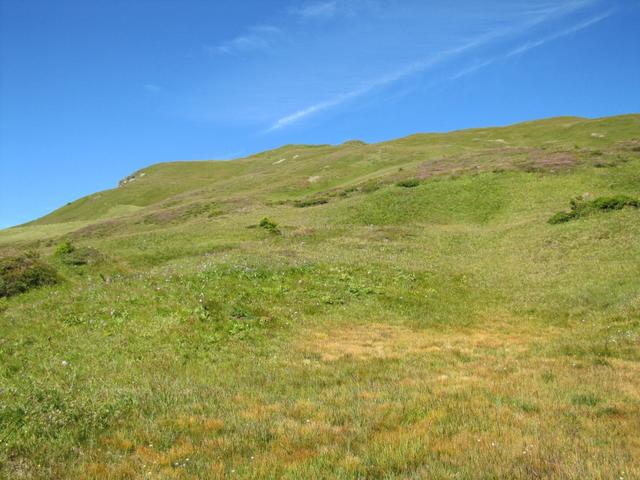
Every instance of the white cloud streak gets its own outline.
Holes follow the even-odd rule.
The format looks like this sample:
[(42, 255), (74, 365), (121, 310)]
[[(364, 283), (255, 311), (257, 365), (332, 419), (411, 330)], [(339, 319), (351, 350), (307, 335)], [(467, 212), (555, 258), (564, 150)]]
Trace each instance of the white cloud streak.
[[(399, 70), (367, 82), (361, 87), (328, 100), (320, 102), (280, 118), (267, 129), (265, 133), (276, 131), (296, 123), (310, 116), (340, 105), (348, 101), (365, 95), (376, 89), (389, 85), (410, 76), (424, 71), (473, 49), (481, 46), (497, 38), (530, 29), (551, 19), (558, 18), (592, 4), (593, 0), (580, 0), (538, 12), (536, 16), (519, 29), (509, 28), (480, 36), (460, 46), (444, 51), (422, 60), (417, 61)], [(508, 58), (585, 28), (598, 22), (612, 14), (611, 11), (565, 30), (536, 41), (529, 42), (508, 53), (504, 56), (488, 60), (456, 74), (451, 79), (460, 77), (491, 64), (501, 58)]]
[(415, 62), (402, 69), (370, 81), (361, 87), (324, 102), (318, 103), (307, 108), (303, 109), (281, 118), (274, 123), (266, 132), (270, 132), (281, 129), (311, 115), (331, 108), (337, 106), (350, 100), (364, 95), (374, 90), (391, 84), (411, 75), (432, 67), (446, 60), (478, 46), (488, 40), (489, 36), (487, 35), (467, 43), (461, 46), (437, 54), (430, 58)]
[(553, 41), (580, 31), (585, 29), (611, 16), (615, 12), (612, 10), (609, 11), (573, 26), (569, 28), (545, 37), (523, 44), (512, 50), (502, 55), (491, 58), (464, 69), (449, 77), (450, 80), (455, 80), (473, 73), (499, 61), (508, 59), (515, 56), (523, 54), (530, 50), (537, 48)]
[(216, 46), (209, 46), (205, 47), (208, 52), (215, 55), (230, 55), (236, 53), (242, 53), (254, 51), (268, 51), (273, 47), (277, 39), (282, 33), (280, 29), (274, 26), (268, 25), (250, 27), (246, 33), (221, 44)]
[(578, 24), (568, 29), (558, 32), (554, 34), (532, 42), (529, 42), (513, 50), (506, 54), (507, 58), (520, 54), (543, 45), (547, 43), (587, 28), (607, 18), (615, 12), (611, 10), (601, 15), (592, 18), (584, 22)]
[(333, 17), (337, 12), (337, 0), (329, 1), (307, 3), (300, 7), (291, 9), (291, 13), (305, 20), (322, 19), (327, 19)]

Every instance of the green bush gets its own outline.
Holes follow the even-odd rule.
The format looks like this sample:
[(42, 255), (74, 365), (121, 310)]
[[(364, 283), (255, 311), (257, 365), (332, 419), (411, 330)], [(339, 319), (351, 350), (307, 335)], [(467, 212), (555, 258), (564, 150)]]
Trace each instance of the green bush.
[(58, 245), (55, 251), (55, 256), (60, 256), (72, 253), (75, 249), (75, 247), (72, 243), (68, 241), (64, 241), (64, 242)]
[(595, 208), (601, 210), (618, 210), (622, 209), (627, 206), (633, 207), (637, 208), (639, 205), (639, 201), (631, 197), (623, 195), (620, 195), (612, 197), (601, 197), (596, 199), (591, 202), (591, 205)]
[(640, 201), (634, 198), (624, 195), (618, 195), (611, 197), (599, 197), (593, 200), (589, 201), (579, 197), (575, 198), (570, 201), (571, 210), (568, 212), (559, 212), (552, 216), (548, 221), (549, 224), (558, 224), (567, 222), (571, 220), (583, 217), (597, 211), (605, 211), (620, 210), (626, 207), (632, 207), (636, 208), (640, 207)]
[(276, 222), (267, 217), (265, 217), (260, 221), (259, 226), (269, 232), (275, 234), (280, 234), (280, 231)]
[(56, 248), (54, 255), (63, 263), (67, 265), (77, 266), (97, 263), (103, 259), (102, 254), (97, 250), (90, 247), (78, 247), (68, 241), (65, 241)]
[(0, 259), (0, 297), (7, 297), (22, 293), (39, 286), (55, 284), (59, 281), (59, 277), (53, 268), (39, 259), (36, 254), (26, 254), (21, 256), (17, 256)]
[(412, 188), (416, 187), (420, 185), (420, 181), (417, 179), (406, 179), (408, 180), (403, 180), (396, 183), (397, 186), (407, 188)]

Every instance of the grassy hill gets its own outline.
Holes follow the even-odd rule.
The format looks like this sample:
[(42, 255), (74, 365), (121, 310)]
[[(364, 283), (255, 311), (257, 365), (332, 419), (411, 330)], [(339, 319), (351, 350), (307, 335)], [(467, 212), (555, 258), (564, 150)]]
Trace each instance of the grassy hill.
[[(39, 265), (50, 269), (42, 286), (0, 300), (0, 477), (14, 478), (635, 478), (640, 476), (640, 210), (633, 201), (640, 198), (640, 114), (593, 120), (563, 117), (503, 127), (417, 135), (375, 145), (354, 141), (335, 146), (293, 145), (238, 160), (164, 163), (139, 170), (113, 189), (82, 198), (28, 224), (0, 232), (0, 274), (15, 275)], [(561, 211), (569, 212), (565, 222), (550, 225), (549, 218)]]

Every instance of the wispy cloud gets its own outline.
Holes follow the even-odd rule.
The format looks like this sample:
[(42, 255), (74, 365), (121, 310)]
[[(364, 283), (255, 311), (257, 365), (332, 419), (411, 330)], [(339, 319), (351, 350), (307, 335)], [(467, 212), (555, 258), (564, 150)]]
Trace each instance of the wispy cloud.
[[(593, 4), (595, 0), (576, 0), (562, 4), (552, 4), (531, 12), (525, 24), (515, 27), (511, 26), (494, 30), (490, 33), (478, 36), (458, 46), (438, 53), (414, 62), (400, 69), (366, 82), (360, 87), (329, 99), (298, 110), (275, 121), (265, 132), (273, 132), (294, 124), (317, 113), (331, 109), (351, 100), (365, 95), (375, 90), (397, 82), (412, 75), (418, 74), (499, 38), (528, 31), (539, 25), (564, 16)], [(611, 11), (575, 26), (536, 41), (526, 43), (501, 58), (507, 58), (540, 46), (545, 43), (585, 28), (596, 23), (609, 16)], [(456, 74), (456, 78), (495, 62), (498, 58), (488, 60)]]
[(316, 0), (305, 2), (298, 6), (293, 7), (289, 9), (289, 13), (303, 22), (335, 20), (335, 19), (344, 18), (352, 19), (356, 17), (388, 13), (389, 11), (389, 5), (380, 0)]
[(509, 52), (506, 56), (508, 58), (523, 53), (527, 51), (541, 46), (547, 43), (574, 33), (587, 28), (605, 19), (613, 14), (615, 10), (611, 10), (602, 14), (580, 23), (569, 28), (535, 41), (529, 42)]
[(367, 94), (374, 90), (391, 84), (411, 75), (425, 70), (460, 54), (466, 51), (474, 48), (489, 40), (493, 35), (492, 34), (479, 37), (458, 47), (439, 53), (429, 58), (417, 61), (401, 69), (381, 77), (375, 79), (365, 84), (359, 88), (325, 101), (300, 110), (279, 119), (266, 131), (268, 132), (275, 131), (295, 123), (304, 118), (314, 114), (337, 106), (350, 100)]
[(553, 41), (580, 31), (600, 22), (613, 14), (615, 10), (611, 10), (604, 13), (577, 24), (571, 27), (539, 39), (525, 43), (511, 50), (504, 54), (490, 58), (471, 66), (461, 70), (449, 77), (450, 80), (455, 80), (473, 73), (499, 61), (508, 59), (515, 56), (520, 55)]
[(299, 7), (295, 7), (291, 9), (291, 13), (305, 20), (326, 19), (331, 18), (336, 15), (338, 8), (338, 4), (337, 0), (330, 1), (323, 1), (306, 3)]
[(268, 51), (273, 47), (282, 33), (281, 29), (277, 27), (269, 25), (262, 25), (249, 28), (245, 34), (236, 37), (217, 46), (205, 46), (205, 50), (211, 54), (220, 55), (228, 55), (236, 53), (242, 53), (256, 51)]

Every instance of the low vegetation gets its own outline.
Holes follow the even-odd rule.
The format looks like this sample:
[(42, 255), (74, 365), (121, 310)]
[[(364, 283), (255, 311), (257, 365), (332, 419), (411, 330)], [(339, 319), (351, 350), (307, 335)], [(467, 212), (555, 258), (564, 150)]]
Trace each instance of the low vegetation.
[(321, 205), (325, 204), (329, 202), (328, 198), (322, 197), (314, 198), (300, 200), (296, 200), (293, 205), (298, 208), (303, 208)]
[(420, 185), (420, 181), (417, 179), (407, 179), (397, 182), (396, 185), (398, 186), (406, 188), (412, 188), (416, 187)]
[[(640, 195), (640, 154), (631, 150), (640, 140), (640, 116), (594, 120), (561, 118), (503, 128), (415, 136), (375, 145), (291, 146), (232, 162), (191, 162), (150, 166), (121, 187), (77, 201), (32, 224), (0, 232), (1, 285), (22, 285), (0, 300), (0, 478), (14, 479), (343, 479), (470, 478), (548, 479), (640, 478), (638, 423), (640, 416), (640, 212), (633, 203)], [(578, 211), (580, 219), (560, 228), (545, 221), (579, 192), (594, 192), (573, 201), (567, 215)], [(399, 175), (421, 179), (419, 188), (395, 187)], [(295, 208), (295, 199), (331, 199), (312, 208)], [(77, 264), (78, 254), (96, 251), (102, 260)], [(612, 166), (597, 169), (591, 150), (603, 152), (597, 160)]]
[(8, 297), (22, 293), (35, 288), (47, 285), (53, 285), (59, 281), (59, 277), (55, 269), (48, 265), (38, 258), (37, 254), (33, 253), (28, 253), (23, 255), (0, 258), (0, 297)]
[(94, 248), (85, 246), (79, 247), (68, 241), (65, 241), (58, 245), (55, 251), (55, 256), (63, 264), (77, 266), (99, 263), (102, 259), (102, 255)]
[(568, 212), (559, 212), (553, 215), (547, 222), (551, 224), (558, 224), (563, 223), (586, 216), (598, 211), (607, 211), (620, 210), (626, 207), (638, 208), (640, 205), (638, 199), (623, 195), (619, 195), (608, 197), (600, 197), (590, 201), (587, 197), (577, 197), (571, 200), (570, 205), (572, 209)]
[(273, 234), (280, 234), (281, 232), (279, 228), (277, 223), (269, 218), (270, 217), (264, 217), (260, 220), (259, 225), (259, 227)]

